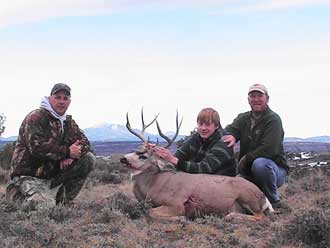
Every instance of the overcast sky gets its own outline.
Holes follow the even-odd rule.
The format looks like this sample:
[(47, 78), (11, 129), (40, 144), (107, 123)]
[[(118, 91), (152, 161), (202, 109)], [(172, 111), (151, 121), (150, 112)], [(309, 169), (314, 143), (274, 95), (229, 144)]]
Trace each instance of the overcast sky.
[(176, 108), (183, 119), (181, 134), (187, 134), (196, 127), (196, 116), (201, 108), (212, 107), (219, 111), (222, 125), (228, 125), (239, 113), (250, 109), (247, 100), (247, 88), (254, 83), (263, 83), (268, 87), (270, 95), (270, 107), (281, 116), (286, 136), (303, 138), (321, 135), (330, 135), (330, 113), (328, 108), (330, 99), (330, 0), (278, 0), (274, 1), (204, 0), (153, 1), (149, 0), (59, 0), (55, 1), (33, 0), (0, 0), (0, 81), (1, 85), (0, 112), (7, 117), (4, 137), (17, 135), (21, 122), (28, 112), (39, 107), (42, 96), (48, 95), (54, 83), (62, 82), (72, 86), (72, 102), (68, 111), (82, 129), (104, 123), (125, 124), (125, 113), (129, 112), (132, 126), (140, 129), (141, 123), (139, 118), (140, 108), (144, 106), (146, 122), (159, 112), (160, 124), (164, 132), (174, 129)]

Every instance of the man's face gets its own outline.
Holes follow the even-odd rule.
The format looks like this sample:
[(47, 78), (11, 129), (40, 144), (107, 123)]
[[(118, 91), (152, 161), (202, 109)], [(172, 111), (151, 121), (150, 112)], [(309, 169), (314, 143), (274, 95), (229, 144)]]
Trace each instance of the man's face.
[(197, 122), (197, 130), (200, 136), (204, 139), (206, 139), (210, 137), (216, 130), (216, 129), (220, 127), (216, 125), (212, 122), (210, 123), (202, 122)]
[(248, 94), (248, 101), (250, 105), (253, 112), (260, 112), (264, 111), (267, 107), (268, 102), (269, 98), (268, 95), (262, 93), (258, 91), (252, 91), (252, 92)]
[(53, 95), (52, 94), (49, 98), (49, 102), (52, 107), (56, 113), (62, 116), (63, 115), (64, 115), (68, 108), (71, 102), (71, 98), (65, 91), (61, 90), (59, 91)]

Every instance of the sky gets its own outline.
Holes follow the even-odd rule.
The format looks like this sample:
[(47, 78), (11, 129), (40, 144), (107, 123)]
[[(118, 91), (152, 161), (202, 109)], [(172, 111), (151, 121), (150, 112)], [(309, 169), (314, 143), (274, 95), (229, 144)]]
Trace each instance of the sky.
[[(158, 119), (163, 132), (175, 130), (175, 117), (177, 109), (183, 120), (180, 135), (189, 134), (196, 126), (197, 113), (204, 107), (212, 107), (219, 112), (222, 126), (229, 125), (239, 113), (250, 110), (247, 99), (247, 90), (252, 83), (263, 83), (268, 88), (270, 97), (269, 106), (281, 116), (286, 137), (299, 137), (304, 138), (330, 134), (329, 96), (330, 92), (330, 0), (217, 0), (179, 0), (175, 1), (127, 0), (60, 0), (54, 1), (32, 0), (0, 0), (0, 81), (1, 87), (0, 110), (6, 117), (4, 137), (17, 135), (21, 122), (30, 111), (39, 107), (41, 98), (49, 94), (54, 83), (67, 83), (72, 89), (72, 101), (67, 113), (71, 114), (82, 129), (107, 123), (125, 125), (125, 116), (128, 111), (132, 127), (141, 128), (140, 111), (143, 106), (146, 122), (160, 112)], [(150, 127), (149, 132), (156, 132), (155, 127)]]

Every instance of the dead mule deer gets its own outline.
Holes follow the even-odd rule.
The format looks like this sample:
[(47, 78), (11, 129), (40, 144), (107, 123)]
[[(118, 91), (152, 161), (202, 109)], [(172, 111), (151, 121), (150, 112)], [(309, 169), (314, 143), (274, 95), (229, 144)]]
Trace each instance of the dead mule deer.
[(127, 115), (127, 122), (126, 126), (130, 132), (138, 137), (143, 141), (143, 145), (133, 153), (126, 154), (120, 161), (123, 164), (135, 172), (133, 178), (133, 191), (137, 200), (141, 202), (145, 201), (149, 202), (155, 207), (150, 210), (149, 215), (154, 218), (165, 219), (175, 219), (179, 216), (184, 216), (192, 218), (210, 214), (214, 214), (246, 220), (260, 220), (265, 218), (265, 211), (273, 212), (274, 211), (266, 196), (261, 192), (257, 186), (245, 179), (240, 177), (231, 177), (218, 175), (200, 174), (191, 174), (177, 171), (174, 169), (163, 169), (168, 163), (155, 154), (152, 150), (148, 148), (144, 133), (146, 128), (156, 121), (159, 134), (168, 142), (167, 147), (169, 147), (177, 137), (181, 123), (178, 122), (178, 112), (176, 118), (176, 133), (174, 137), (170, 139), (162, 133), (155, 117), (148, 125), (145, 125), (143, 118), (143, 111), (141, 111), (142, 119), (142, 131), (140, 135), (132, 129)]

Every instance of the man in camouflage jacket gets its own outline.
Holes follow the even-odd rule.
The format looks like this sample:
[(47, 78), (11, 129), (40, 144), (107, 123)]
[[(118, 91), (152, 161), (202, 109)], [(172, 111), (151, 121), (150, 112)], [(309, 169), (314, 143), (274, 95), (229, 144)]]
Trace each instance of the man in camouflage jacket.
[(217, 174), (221, 175), (234, 176), (236, 175), (236, 161), (233, 154), (233, 147), (229, 148), (226, 143), (222, 140), (223, 132), (220, 123), (220, 118), (218, 112), (211, 108), (204, 108), (199, 112), (197, 119), (197, 132), (193, 133), (173, 155), (169, 150), (159, 146), (155, 146), (154, 149), (156, 153), (167, 161), (175, 165), (177, 169), (189, 173)]
[(51, 91), (50, 96), (42, 99), (40, 108), (29, 113), (22, 122), (11, 162), (12, 170), (11, 177), (12, 181), (7, 188), (7, 197), (14, 199), (20, 199), (24, 202), (32, 202), (42, 205), (67, 204), (71, 203), (81, 189), (85, 180), (95, 163), (95, 158), (91, 151), (90, 144), (87, 138), (70, 115), (66, 115), (66, 111), (71, 103), (71, 88), (65, 84), (55, 84)]

